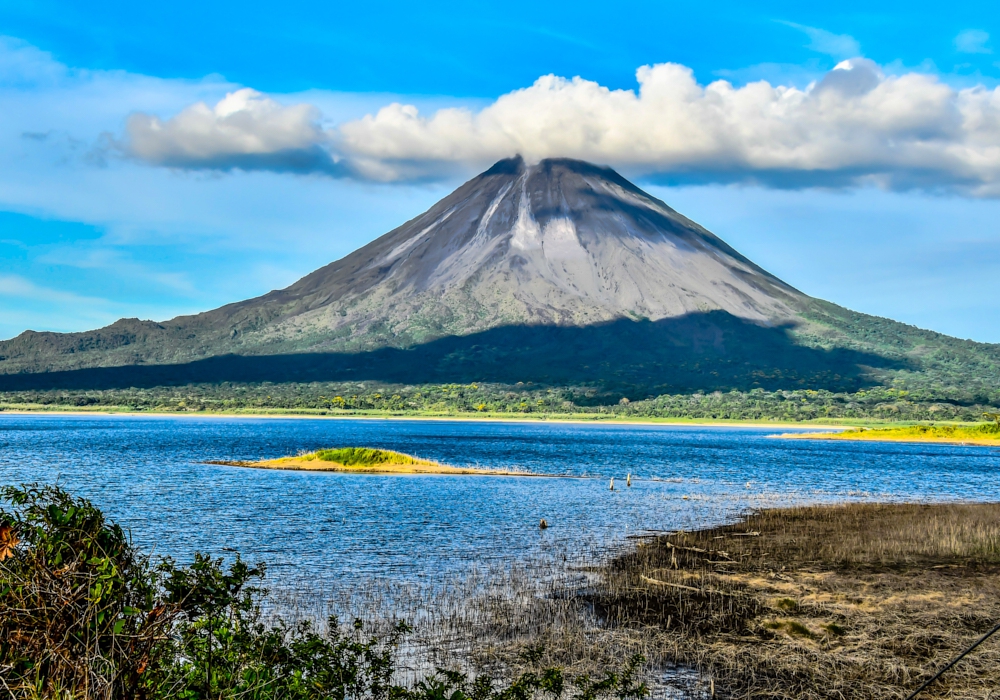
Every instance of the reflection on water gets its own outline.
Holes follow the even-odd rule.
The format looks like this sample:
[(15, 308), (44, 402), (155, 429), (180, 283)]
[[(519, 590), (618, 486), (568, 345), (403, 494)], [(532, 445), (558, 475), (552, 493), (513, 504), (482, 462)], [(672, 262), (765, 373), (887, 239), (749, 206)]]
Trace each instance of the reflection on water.
[[(196, 549), (222, 555), (233, 549), (270, 565), (269, 583), (325, 588), (373, 576), (428, 581), (480, 564), (620, 541), (640, 530), (688, 528), (722, 520), (747, 507), (845, 499), (1000, 500), (1000, 451), (977, 447), (774, 440), (774, 429), (535, 423), (502, 423), (408, 420), (328, 420), (189, 417), (41, 416), (0, 415), (0, 483), (54, 482), (92, 499), (131, 531), (138, 544), (184, 560)], [(575, 477), (561, 478), (343, 475), (254, 470), (202, 464), (202, 460), (270, 458), (337, 445), (361, 445), (392, 449), (457, 465), (516, 468)], [(549, 523), (547, 531), (537, 529), (541, 517)], [(616, 491), (608, 490), (610, 477), (616, 477)], [(632, 488), (623, 485), (631, 472)]]

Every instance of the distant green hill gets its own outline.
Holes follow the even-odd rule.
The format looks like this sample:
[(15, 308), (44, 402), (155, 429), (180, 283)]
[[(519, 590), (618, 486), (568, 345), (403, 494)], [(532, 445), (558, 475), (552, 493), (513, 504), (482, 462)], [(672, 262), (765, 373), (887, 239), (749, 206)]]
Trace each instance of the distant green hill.
[(68, 391), (68, 402), (86, 394), (196, 385), (218, 398), (226, 387), (240, 386), (254, 396), (262, 385), (295, 385), (298, 403), (309, 404), (307, 385), (369, 384), (391, 386), (471, 384), (573, 388), (571, 405), (618, 405), (618, 400), (735, 391), (742, 395), (809, 390), (851, 396), (880, 387), (927, 408), (938, 403), (968, 409), (1000, 402), (1000, 346), (970, 342), (851, 311), (804, 295), (751, 262), (714, 235), (656, 200), (611, 170), (576, 161), (548, 160), (533, 166), (515, 158), (497, 164), (418, 217), (350, 255), (311, 274), (287, 288), (201, 314), (158, 323), (127, 318), (97, 331), (67, 334), (29, 332), (0, 343), (0, 389), (10, 401)]

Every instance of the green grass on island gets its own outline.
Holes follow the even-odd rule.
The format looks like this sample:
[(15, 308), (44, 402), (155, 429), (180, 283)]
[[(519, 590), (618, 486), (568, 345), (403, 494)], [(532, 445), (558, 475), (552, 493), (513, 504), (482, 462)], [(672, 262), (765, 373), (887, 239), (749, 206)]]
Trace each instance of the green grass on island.
[(976, 425), (958, 425), (946, 424), (914, 425), (878, 428), (860, 428), (838, 432), (811, 433), (786, 435), (782, 437), (835, 440), (853, 440), (876, 441), (965, 443), (991, 445), (1000, 443), (1000, 422), (989, 422)]
[(347, 467), (369, 467), (381, 465), (411, 465), (438, 466), (438, 463), (398, 452), (373, 448), (359, 447), (343, 447), (339, 448), (322, 449), (299, 458), (304, 461), (315, 460), (335, 463)]

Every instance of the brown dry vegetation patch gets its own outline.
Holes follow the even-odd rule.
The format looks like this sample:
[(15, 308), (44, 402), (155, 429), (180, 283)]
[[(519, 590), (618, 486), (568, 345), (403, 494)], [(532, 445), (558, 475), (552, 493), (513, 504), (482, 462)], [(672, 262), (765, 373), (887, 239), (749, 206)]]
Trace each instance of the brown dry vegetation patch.
[[(713, 679), (719, 697), (758, 698), (902, 698), (1000, 620), (1000, 504), (913, 505), (855, 504), (760, 511), (734, 525), (650, 539), (612, 562), (592, 600), (602, 618), (618, 629), (665, 631), (670, 641), (665, 655), (694, 666)], [(1000, 697), (1000, 638), (993, 638), (960, 663), (920, 697), (975, 698)]]

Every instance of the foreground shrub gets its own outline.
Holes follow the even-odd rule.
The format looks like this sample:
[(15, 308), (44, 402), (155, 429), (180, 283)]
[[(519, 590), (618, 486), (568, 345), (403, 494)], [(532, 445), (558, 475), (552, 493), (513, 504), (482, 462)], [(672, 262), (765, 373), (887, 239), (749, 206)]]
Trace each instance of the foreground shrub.
[(5, 543), (0, 554), (0, 669), (6, 690), (15, 697), (133, 697), (143, 671), (149, 667), (153, 652), (172, 622), (163, 604), (147, 559), (135, 550), (122, 528), (107, 521), (101, 512), (85, 500), (73, 498), (59, 488), (25, 488), (4, 488), (1, 496), (15, 507), (10, 511), (0, 509), (0, 538)]
[[(268, 592), (259, 585), (266, 571), (262, 565), (252, 566), (238, 558), (227, 567), (222, 560), (198, 554), (189, 566), (179, 566), (170, 559), (154, 564), (132, 545), (126, 533), (85, 499), (75, 498), (57, 487), (32, 487), (0, 489), (9, 509), (0, 509), (0, 684), (11, 699), (94, 699), (333, 700), (522, 700), (533, 698), (588, 700), (638, 700), (649, 693), (636, 676), (644, 659), (634, 656), (620, 672), (608, 672), (596, 680), (586, 676), (569, 679), (557, 668), (536, 669), (508, 680), (441, 670), (410, 687), (398, 686), (396, 652), (409, 627), (401, 622), (387, 634), (369, 634), (360, 620), (346, 627), (333, 617), (322, 634), (309, 623), (266, 625), (260, 604)], [(542, 654), (534, 648), (527, 659), (535, 667)]]

